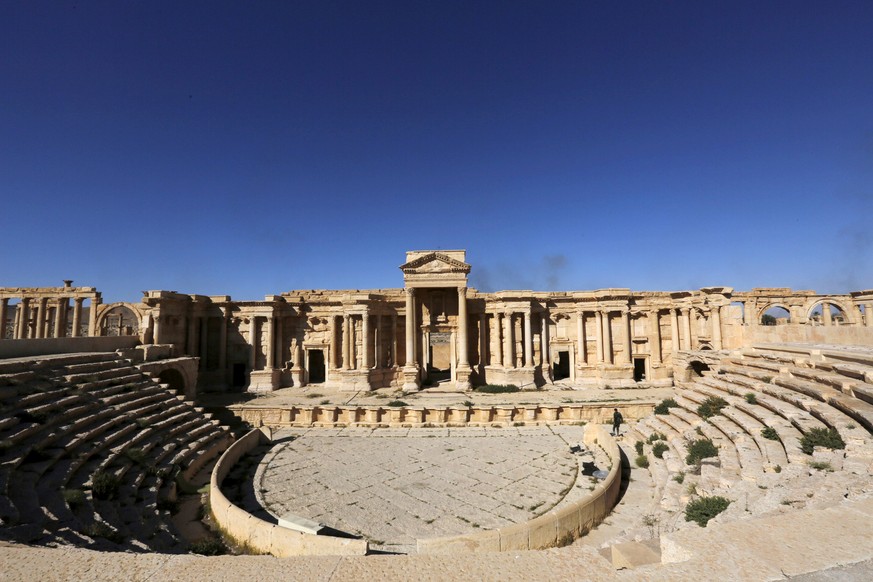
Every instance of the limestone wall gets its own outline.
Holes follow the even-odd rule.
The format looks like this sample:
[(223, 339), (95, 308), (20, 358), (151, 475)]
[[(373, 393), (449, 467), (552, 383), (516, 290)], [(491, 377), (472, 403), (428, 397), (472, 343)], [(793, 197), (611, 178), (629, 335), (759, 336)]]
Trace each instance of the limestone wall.
[(215, 520), (225, 533), (239, 543), (258, 553), (272, 554), (277, 557), (284, 557), (308, 555), (365, 555), (368, 550), (368, 542), (364, 540), (312, 535), (298, 532), (264, 521), (246, 512), (229, 501), (220, 490), (220, 485), (237, 461), (244, 455), (260, 444), (269, 442), (269, 438), (260, 428), (249, 432), (230, 447), (221, 457), (213, 469), (210, 485), (210, 506)]
[(74, 337), (35, 339), (21, 339), (13, 341), (0, 341), (0, 359), (71, 353), (98, 352), (111, 352), (121, 349), (128, 349), (140, 344), (140, 339), (135, 336), (98, 337)]
[(606, 479), (599, 483), (590, 495), (574, 504), (558, 510), (554, 510), (527, 522), (490, 530), (463, 535), (418, 540), (417, 549), (420, 554), (435, 554), (463, 552), (535, 550), (564, 545), (585, 534), (604, 520), (617, 502), (621, 485), (621, 455), (618, 445), (602, 425), (587, 425), (585, 433), (584, 442), (590, 446), (597, 444), (608, 453), (612, 466)]

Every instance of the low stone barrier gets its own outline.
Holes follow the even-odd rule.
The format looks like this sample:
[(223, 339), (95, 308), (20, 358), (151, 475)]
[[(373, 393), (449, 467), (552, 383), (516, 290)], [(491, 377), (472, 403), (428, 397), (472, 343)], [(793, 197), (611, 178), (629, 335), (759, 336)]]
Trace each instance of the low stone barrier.
[(286, 427), (340, 427), (349, 426), (372, 427), (456, 427), (502, 425), (577, 424), (581, 422), (592, 424), (608, 424), (612, 422), (613, 409), (618, 408), (626, 422), (631, 422), (652, 414), (655, 403), (610, 403), (604, 404), (590, 403), (578, 405), (559, 405), (553, 404), (516, 406), (508, 405), (460, 407), (456, 406), (426, 407), (338, 406), (332, 405), (316, 406), (266, 407), (242, 404), (230, 406), (230, 410), (241, 419), (255, 426)]
[(112, 352), (122, 349), (130, 349), (137, 345), (141, 342), (137, 336), (98, 336), (94, 337), (76, 337), (27, 339), (0, 341), (0, 359), (4, 359), (63, 354), (98, 352)]
[(305, 534), (257, 518), (230, 502), (220, 490), (221, 483), (240, 458), (260, 444), (271, 442), (269, 437), (262, 429), (254, 429), (231, 445), (216, 463), (211, 476), (210, 489), (210, 506), (214, 518), (226, 535), (255, 552), (269, 554), (278, 557), (285, 557), (307, 555), (365, 555), (368, 550), (368, 542), (364, 540)]
[(461, 535), (417, 540), (417, 549), (419, 554), (437, 554), (461, 552), (534, 550), (565, 545), (584, 535), (604, 520), (617, 502), (621, 485), (621, 457), (618, 445), (603, 426), (591, 424), (586, 427), (584, 441), (587, 445), (598, 444), (607, 452), (612, 466), (606, 478), (598, 484), (590, 494), (581, 500), (564, 508), (550, 511), (530, 521), (501, 528)]

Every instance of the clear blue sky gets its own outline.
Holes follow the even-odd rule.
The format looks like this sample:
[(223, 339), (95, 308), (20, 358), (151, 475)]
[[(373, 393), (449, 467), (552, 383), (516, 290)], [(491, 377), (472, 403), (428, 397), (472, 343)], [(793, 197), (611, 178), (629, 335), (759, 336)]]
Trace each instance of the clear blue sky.
[(638, 290), (681, 290), (709, 285), (780, 286), (834, 292), (873, 288), (873, 2), (659, 2), (529, 1), (97, 2), (49, 1), (0, 3), (0, 194), (3, 204), (0, 286), (60, 285), (65, 277), (103, 290), (105, 300), (138, 300), (146, 288), (254, 299), (292, 289), (401, 287), (400, 266), (408, 249), (467, 248), (473, 284), (483, 290), (522, 288), (569, 290), (622, 287)]

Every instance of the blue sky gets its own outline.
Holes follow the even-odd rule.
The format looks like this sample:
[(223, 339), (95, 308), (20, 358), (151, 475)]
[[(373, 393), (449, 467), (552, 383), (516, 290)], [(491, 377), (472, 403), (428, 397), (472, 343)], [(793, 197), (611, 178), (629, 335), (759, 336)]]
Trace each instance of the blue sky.
[(483, 289), (573, 290), (626, 286), (636, 290), (676, 290), (726, 284), (740, 290), (771, 285), (840, 293), (873, 287), (873, 2), (440, 2), (5, 2), (0, 5), (0, 190), (3, 208), (0, 286), (60, 285), (65, 277), (102, 290), (106, 301), (139, 299), (141, 290), (162, 289), (254, 299), (292, 289), (401, 287), (405, 250), (467, 248), (473, 285)]

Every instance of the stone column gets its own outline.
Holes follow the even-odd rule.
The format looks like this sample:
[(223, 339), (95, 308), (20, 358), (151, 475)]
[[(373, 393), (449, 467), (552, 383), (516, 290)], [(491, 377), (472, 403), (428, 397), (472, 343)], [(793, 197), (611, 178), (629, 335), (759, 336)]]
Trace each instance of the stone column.
[(832, 321), (832, 316), (830, 307), (828, 303), (822, 301), (821, 307), (822, 313), (822, 317), (823, 325), (827, 326), (831, 326), (833, 322)]
[(264, 363), (264, 370), (272, 370), (273, 366), (276, 362), (276, 351), (273, 345), (273, 341), (276, 336), (276, 319), (272, 313), (266, 317), (268, 318), (264, 327), (264, 335), (266, 336), (267, 352)]
[[(72, 337), (79, 337), (81, 333), (81, 321), (83, 298), (78, 297), (74, 299), (73, 321), (72, 332)], [(153, 341), (157, 342), (153, 334)]]
[(577, 342), (578, 364), (585, 364), (588, 362), (586, 345), (584, 312), (580, 310), (577, 314)]
[(374, 354), (375, 358), (374, 367), (378, 369), (383, 367), (382, 363), (383, 361), (382, 336), (382, 314), (378, 314), (376, 317), (376, 325), (374, 331)]
[(392, 312), (391, 317), (391, 346), (390, 363), (391, 367), (398, 365), (397, 352), (398, 347), (397, 334), (397, 314)]
[(199, 353), (200, 360), (199, 364), (200, 370), (206, 370), (208, 355), (208, 317), (204, 316), (200, 318), (200, 323), (199, 342), (200, 340)]
[(533, 368), (533, 347), (532, 336), (531, 313), (528, 309), (524, 314), (524, 346), (525, 355), (524, 360), (526, 368)]
[(603, 363), (605, 359), (604, 354), (605, 355), (603, 329), (603, 313), (599, 310), (595, 312), (595, 324), (597, 360), (597, 364)]
[(91, 302), (89, 310), (89, 337), (95, 337), (97, 334), (97, 309), (99, 302), (96, 296), (91, 298)]
[(494, 360), (492, 361), (492, 365), (502, 365), (503, 361), (503, 349), (502, 314), (498, 312), (493, 315), (494, 329), (494, 335), (496, 351), (494, 355)]
[(54, 332), (53, 336), (56, 338), (60, 338), (64, 336), (62, 329), (62, 325), (65, 318), (64, 317), (65, 308), (64, 301), (68, 302), (68, 300), (64, 298), (58, 298), (56, 308), (54, 322)]
[(45, 329), (47, 318), (47, 298), (40, 298), (39, 301), (37, 311), (35, 335), (36, 338), (45, 338)]
[(711, 314), (713, 346), (715, 350), (722, 350), (722, 338), (720, 316), (720, 306), (715, 305), (711, 309)]
[(23, 306), (23, 299), (16, 306), (14, 319), (13, 322), (13, 339), (21, 339), (22, 320)]
[(250, 321), (250, 355), (251, 369), (253, 372), (256, 368), (257, 363), (258, 337), (257, 316), (251, 316)]
[(678, 311), (675, 307), (670, 309), (671, 323), (671, 343), (672, 345), (671, 350), (674, 355), (680, 350), (679, 341), (678, 316)]
[(362, 315), (362, 361), (361, 368), (367, 371), (370, 367), (370, 325), (369, 320), (370, 318), (369, 313), (366, 309)]
[(2, 298), (0, 301), (0, 340), (6, 340), (7, 323), (8, 298)]
[(160, 344), (159, 338), (161, 338), (162, 328), (161, 318), (160, 314), (155, 314), (153, 317), (153, 344)]
[(610, 312), (606, 310), (603, 314), (603, 334), (604, 358), (606, 364), (614, 364), (613, 355), (611, 329)]
[(458, 287), (458, 347), (459, 351), (458, 362), (458, 366), (465, 369), (469, 367), (468, 332), (468, 323), (466, 297), (467, 287)]
[(865, 306), (865, 323), (867, 327), (873, 327), (873, 303), (866, 303)]
[(285, 317), (277, 317), (276, 325), (275, 346), (275, 367), (280, 369), (284, 368), (286, 355), (290, 355), (297, 368), (302, 367), (302, 360), (298, 358), (296, 354), (291, 355), (284, 351)]
[(414, 366), (417, 362), (414, 349), (415, 329), (415, 290), (409, 287), (406, 291), (406, 315), (405, 336), (406, 343), (405, 366)]
[(487, 335), (488, 331), (487, 324), (487, 315), (484, 313), (479, 314), (478, 331), (479, 341), (477, 367), (483, 368), (486, 363), (487, 353)]
[(680, 310), (682, 318), (683, 332), (683, 350), (691, 350), (691, 335), (690, 312), (690, 308), (681, 308)]
[(621, 312), (621, 321), (622, 341), (624, 345), (624, 350), (622, 358), (622, 364), (631, 364), (632, 360), (632, 344), (630, 330), (629, 313), (623, 309)]
[(658, 310), (649, 311), (648, 317), (649, 321), (649, 345), (652, 363), (653, 364), (660, 364), (662, 360), (661, 349), (661, 340), (659, 314)]
[(228, 308), (221, 308), (222, 312), (222, 317), (220, 323), (219, 355), (219, 362), (218, 366), (222, 373), (226, 373), (227, 359), (227, 353), (228, 317), (230, 310), (229, 306)]
[(337, 316), (331, 314), (329, 324), (329, 356), (328, 369), (336, 369), (338, 366), (338, 350), (340, 342), (340, 339), (338, 335)]
[(197, 343), (196, 332), (197, 328), (196, 323), (196, 318), (192, 315), (187, 315), (187, 320), (186, 352), (188, 356), (195, 356)]
[(342, 360), (342, 369), (347, 370), (351, 369), (350, 362), (350, 351), (351, 353), (350, 344), (350, 315), (347, 313), (343, 315), (343, 326), (342, 349), (343, 355)]
[(504, 315), (504, 326), (503, 367), (508, 369), (510, 368), (514, 368), (513, 345), (513, 330), (512, 313), (507, 311)]
[(542, 367), (547, 367), (550, 365), (549, 350), (549, 339), (548, 320), (548, 316), (546, 312), (541, 312), (541, 359), (540, 363)]

